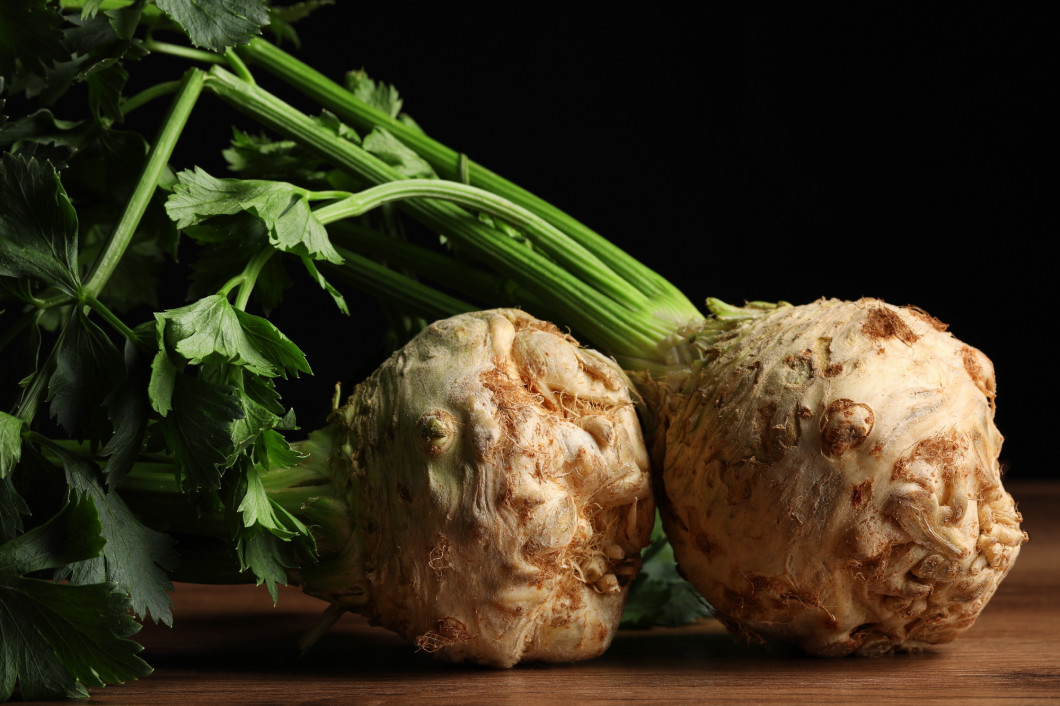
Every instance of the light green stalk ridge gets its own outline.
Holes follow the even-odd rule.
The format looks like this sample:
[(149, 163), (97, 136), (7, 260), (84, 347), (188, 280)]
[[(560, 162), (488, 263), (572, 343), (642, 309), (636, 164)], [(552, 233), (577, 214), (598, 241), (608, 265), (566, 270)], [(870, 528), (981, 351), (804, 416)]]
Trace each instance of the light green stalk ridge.
[(446, 318), (455, 314), (473, 311), (476, 307), (438, 291), (420, 282), (404, 276), (357, 253), (342, 247), (336, 247), (345, 262), (342, 267), (328, 268), (343, 281), (362, 291), (397, 305), (407, 312), (432, 320)]
[[(471, 300), (483, 297), (489, 302), (508, 295), (510, 307), (518, 302), (534, 311), (541, 307), (535, 307), (537, 299), (533, 294), (509, 280), (438, 251), (412, 243), (404, 239), (390, 236), (350, 220), (332, 223), (328, 228), (328, 234), (334, 244), (368, 258), (380, 260), (389, 269), (414, 271), (417, 277), (435, 283)], [(439, 318), (459, 313), (466, 309), (453, 309)], [(333, 268), (340, 273), (349, 268)]]
[(406, 179), (381, 185), (362, 191), (315, 211), (316, 217), (324, 224), (360, 215), (385, 204), (416, 197), (435, 198), (470, 207), (503, 219), (517, 228), (524, 229), (537, 245), (577, 278), (592, 285), (599, 291), (626, 308), (644, 307), (647, 298), (631, 288), (592, 253), (566, 238), (564, 234), (546, 221), (502, 197), (479, 188), (451, 181), (435, 179)]

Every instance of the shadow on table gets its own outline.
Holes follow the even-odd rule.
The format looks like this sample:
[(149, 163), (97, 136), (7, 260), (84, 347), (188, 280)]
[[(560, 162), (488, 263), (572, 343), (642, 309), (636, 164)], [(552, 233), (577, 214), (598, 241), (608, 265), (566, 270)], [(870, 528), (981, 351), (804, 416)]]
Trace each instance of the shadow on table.
[[(175, 628), (148, 627), (142, 636), (153, 666), (160, 669), (210, 671), (222, 664), (227, 672), (353, 676), (432, 675), (483, 672), (496, 674), (496, 670), (440, 662), (385, 629), (371, 627), (360, 617), (348, 616), (321, 638), (306, 656), (299, 655), (297, 640), (313, 625), (313, 618), (300, 613), (261, 616), (195, 616), (179, 621)], [(707, 622), (686, 628), (621, 631), (606, 654), (594, 660), (572, 664), (521, 664), (515, 671), (552, 671), (597, 669), (620, 670), (650, 669), (671, 670), (709, 665), (730, 669), (741, 663), (761, 665), (770, 662), (816, 661), (785, 645), (745, 645), (713, 624)]]

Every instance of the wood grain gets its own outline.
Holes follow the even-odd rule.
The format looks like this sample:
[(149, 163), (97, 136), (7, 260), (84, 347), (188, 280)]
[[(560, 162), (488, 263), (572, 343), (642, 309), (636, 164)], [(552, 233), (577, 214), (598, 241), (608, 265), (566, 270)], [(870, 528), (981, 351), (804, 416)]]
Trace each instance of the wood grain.
[(607, 654), (596, 660), (571, 665), (533, 666), (497, 671), (440, 664), (354, 615), (343, 618), (306, 657), (300, 658), (294, 645), (323, 609), (323, 604), (294, 590), (285, 590), (275, 608), (262, 588), (180, 585), (175, 594), (175, 628), (147, 626), (140, 635), (155, 674), (138, 682), (93, 691), (92, 704), (238, 703), (243, 704), (371, 703), (398, 702), (462, 703), (493, 701), (661, 702), (678, 701), (737, 703), (868, 703), (881, 701), (997, 703), (1060, 702), (1060, 483), (1038, 482), (1013, 485), (1030, 539), (1012, 571), (976, 625), (956, 642), (914, 655), (874, 658), (816, 659), (782, 646), (748, 646), (739, 644), (713, 620), (685, 628), (621, 632)]

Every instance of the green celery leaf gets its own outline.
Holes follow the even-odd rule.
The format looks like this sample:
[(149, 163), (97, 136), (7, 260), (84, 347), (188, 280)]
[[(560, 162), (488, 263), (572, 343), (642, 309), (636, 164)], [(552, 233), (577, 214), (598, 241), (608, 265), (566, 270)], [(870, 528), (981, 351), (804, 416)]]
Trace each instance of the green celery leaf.
[(74, 502), (66, 504), (61, 512), (40, 526), (0, 546), (0, 575), (18, 575), (59, 568), (72, 563), (98, 557), (106, 542), (101, 535), (101, 524), (91, 498), (83, 497)]
[[(214, 216), (199, 225), (189, 226), (182, 230), (200, 245), (215, 247), (229, 247), (234, 249), (226, 252), (232, 260), (225, 272), (230, 273), (221, 281), (226, 281), (243, 270), (248, 258), (246, 253), (260, 249), (268, 243), (268, 230), (261, 220), (248, 212), (240, 212), (235, 214)], [(240, 258), (233, 255), (240, 251), (244, 252)], [(213, 291), (221, 288), (216, 286)]]
[(342, 264), (343, 260), (331, 244), (324, 227), (313, 215), (310, 208), (306, 190), (285, 182), (254, 180), (215, 179), (199, 167), (193, 171), (185, 170), (177, 175), (179, 182), (166, 204), (167, 211), (180, 229), (197, 224), (213, 216), (247, 211), (261, 218), (268, 228), (270, 243), (278, 249), (318, 260), (326, 260), (335, 264)]
[[(275, 427), (281, 420), (280, 416), (264, 404), (260, 403), (255, 397), (261, 398), (260, 394), (253, 396), (246, 391), (253, 388), (259, 378), (243, 374), (237, 378), (240, 395), (240, 401), (244, 414), (243, 418), (233, 422), (231, 432), (235, 445), (236, 452), (240, 452), (256, 444), (263, 433)], [(271, 381), (264, 379), (264, 386), (271, 390)]]
[(345, 78), (346, 88), (359, 99), (393, 118), (397, 118), (401, 112), (403, 101), (397, 89), (392, 85), (377, 82), (370, 78), (364, 69), (348, 71)]
[[(123, 59), (142, 57), (145, 53), (139, 45), (128, 37), (120, 37), (111, 18), (99, 16), (90, 18), (68, 16), (62, 32), (61, 48), (65, 55), (60, 59), (52, 61), (43, 72), (38, 72), (28, 77), (25, 83), (26, 95), (43, 104), (53, 104), (73, 86), (93, 78), (97, 73), (109, 71)], [(113, 92), (115, 86), (113, 78), (106, 81), (107, 102), (117, 105), (118, 95)], [(92, 103), (101, 97), (100, 92), (101, 86), (94, 87), (95, 99), (89, 98)]]
[(278, 601), (278, 592), (277, 585), (287, 585), (287, 576), (286, 569), (297, 566), (294, 557), (292, 543), (283, 541), (258, 524), (239, 532), (237, 543), (237, 553), (239, 558), (241, 571), (251, 571), (256, 578), (257, 585), (265, 584), (274, 602)]
[(343, 296), (334, 286), (330, 284), (320, 272), (315, 263), (307, 257), (303, 256), (301, 259), (306, 269), (310, 275), (318, 284), (322, 288), (331, 296), (334, 302), (341, 312), (348, 316), (350, 312)]
[(156, 0), (156, 5), (180, 26), (195, 45), (206, 48), (218, 53), (224, 53), (226, 48), (246, 43), (261, 33), (261, 28), (268, 24), (269, 18), (265, 0)]
[[(22, 577), (0, 589), (9, 616), (24, 634), (27, 628), (36, 630), (53, 652), (58, 666), (38, 652), (31, 673), (28, 668), (19, 678), (22, 698), (29, 700), (61, 696), (86, 697), (81, 684), (96, 687), (122, 683), (149, 675), (153, 670), (138, 654), (143, 647), (128, 638), (138, 632), (140, 626), (128, 613), (128, 598), (111, 584), (70, 585)], [(57, 669), (59, 665), (80, 683), (73, 688)]]
[(287, 468), (301, 461), (302, 455), (291, 448), (282, 435), (273, 430), (279, 428), (287, 429), (296, 428), (293, 421), (293, 410), (285, 410), (271, 379), (244, 374), (238, 380), (245, 417), (233, 423), (233, 436), (237, 449), (241, 451), (253, 446), (252, 460), (266, 468)]
[(151, 406), (160, 416), (164, 417), (171, 411), (173, 403), (172, 399), (179, 370), (170, 358), (164, 343), (164, 337), (165, 319), (157, 322), (158, 351), (152, 360), (150, 380), (148, 386), (148, 396)]
[(243, 499), (237, 509), (242, 515), (244, 526), (248, 528), (258, 525), (280, 539), (286, 541), (300, 535), (309, 535), (309, 530), (304, 524), (268, 496), (257, 470), (252, 467), (246, 473), (246, 489)]
[(136, 0), (122, 8), (107, 10), (105, 13), (112, 26), (117, 37), (124, 40), (131, 40), (140, 26), (141, 20), (146, 20), (149, 13), (143, 13), (148, 3), (144, 0)]
[(148, 396), (144, 393), (151, 373), (136, 345), (127, 341), (125, 347), (125, 374), (121, 381), (113, 388), (104, 401), (114, 432), (101, 451), (101, 456), (107, 459), (104, 471), (108, 487), (112, 489), (117, 488), (138, 458), (142, 449), (149, 415)]
[(240, 382), (243, 393), (254, 404), (259, 405), (276, 418), (274, 424), (270, 424), (270, 428), (280, 425), (283, 417), (287, 411), (281, 401), (280, 395), (276, 390), (272, 379), (244, 374)]
[(16, 154), (23, 153), (28, 145), (47, 146), (47, 150), (35, 149), (32, 154), (40, 160), (45, 157), (58, 169), (65, 167), (70, 156), (98, 134), (98, 126), (86, 121), (69, 121), (58, 119), (47, 109), (40, 109), (30, 114), (0, 126), (0, 148), (8, 148)]
[(119, 378), (122, 365), (121, 354), (102, 330), (78, 307), (67, 322), (59, 341), (55, 369), (48, 382), (48, 395), (51, 414), (70, 435), (76, 438), (102, 439), (108, 429), (107, 420), (99, 412), (99, 407)]
[[(5, 627), (0, 636), (0, 702), (11, 699), (17, 683), (22, 700), (69, 699), (88, 698), (89, 693), (85, 687), (62, 663), (56, 654), (51, 642), (61, 645), (63, 636), (50, 631), (43, 632), (38, 628), (37, 603), (31, 598), (32, 592), (49, 583), (41, 580), (0, 577), (0, 623)], [(89, 588), (69, 586), (71, 592)]]
[(672, 627), (688, 624), (711, 615), (711, 607), (687, 581), (678, 574), (673, 551), (663, 531), (661, 520), (657, 513), (652, 535), (652, 543), (644, 552), (645, 559), (640, 573), (631, 585), (620, 627), (627, 629), (642, 629), (655, 625)]
[(116, 584), (129, 595), (134, 613), (145, 620), (149, 616), (168, 625), (172, 624), (172, 601), (168, 593), (174, 590), (166, 571), (176, 564), (173, 542), (167, 535), (149, 528), (140, 523), (121, 497), (114, 491), (106, 491), (97, 478), (97, 470), (92, 464), (73, 454), (60, 450), (55, 450), (65, 470), (68, 485), (82, 497), (92, 498), (97, 508), (102, 536), (107, 540), (100, 556), (71, 564), (70, 582), (79, 585), (97, 583), (104, 578)]
[(193, 365), (209, 361), (218, 361), (245, 368), (253, 374), (271, 377), (312, 372), (304, 355), (296, 345), (266, 319), (236, 309), (223, 295), (213, 294), (185, 307), (166, 311), (155, 315), (166, 347), (177, 352)]
[(269, 29), (275, 36), (278, 44), (289, 40), (296, 48), (300, 48), (301, 44), (298, 36), (292, 24), (306, 17), (319, 8), (334, 4), (334, 0), (303, 0), (303, 1), (284, 6), (270, 7), (269, 12), (270, 16)]
[(328, 130), (341, 139), (357, 144), (361, 144), (361, 138), (354, 128), (342, 122), (337, 115), (329, 111), (323, 110), (320, 116), (316, 116), (311, 119), (317, 126)]
[(8, 476), (0, 479), (0, 544), (12, 539), (23, 532), (22, 516), (31, 514), (29, 507), (15, 487), (12, 478)]
[(87, 79), (89, 95), (89, 105), (96, 120), (108, 125), (122, 120), (123, 114), (121, 106), (122, 92), (129, 75), (123, 66), (118, 63), (112, 63), (101, 69), (93, 72)]
[(256, 452), (260, 452), (260, 460), (254, 459), (269, 469), (280, 469), (293, 467), (305, 459), (304, 455), (292, 448), (281, 434), (273, 429), (263, 432), (260, 443), (255, 448)]
[(23, 420), (19, 418), (0, 411), (0, 479), (6, 478), (18, 462), (21, 456), (21, 447), (22, 443), (21, 434), (24, 424)]
[(54, 168), (50, 164), (5, 154), (0, 159), (0, 202), (5, 206), (0, 211), (0, 276), (35, 279), (72, 295), (81, 287), (77, 266), (77, 216)]
[(140, 627), (128, 613), (130, 605), (127, 596), (110, 583), (79, 585), (59, 583), (24, 576), (30, 573), (94, 559), (105, 545), (101, 524), (92, 500), (82, 495), (42, 525), (0, 545), (0, 665), (0, 700), (10, 699), (17, 683), (23, 700), (88, 697), (85, 687), (119, 683), (148, 675), (152, 670), (137, 654), (142, 647), (127, 638), (136, 633)]
[[(254, 135), (235, 130), (230, 147), (223, 152), (231, 170), (237, 172), (245, 179), (283, 180), (308, 189), (319, 190), (339, 189), (353, 192), (363, 188), (364, 184), (347, 173), (329, 168), (327, 162), (316, 153), (290, 140), (274, 140), (262, 134)], [(357, 132), (332, 113), (323, 110), (322, 115), (310, 118), (319, 128), (329, 131), (337, 137), (359, 145), (361, 140)]]
[(186, 374), (175, 374), (171, 394), (171, 408), (159, 425), (167, 444), (178, 460), (184, 488), (220, 488), (222, 471), (229, 466), (238, 450), (233, 428), (236, 421), (244, 418), (245, 413), (235, 388), (196, 378)]
[(256, 375), (276, 376), (282, 373), (255, 345), (245, 331), (235, 308), (223, 295), (213, 294), (187, 306), (155, 314), (155, 318), (164, 329), (165, 346), (178, 353), (192, 364), (200, 364), (208, 360), (217, 360), (246, 368)]
[(51, 64), (64, 59), (69, 55), (62, 45), (63, 35), (61, 30), (62, 18), (57, 5), (47, 0), (4, 0), (0, 5), (0, 73), (8, 82), (7, 89), (12, 93), (22, 92), (35, 75), (43, 75)]
[(295, 411), (292, 407), (284, 414), (279, 424), (274, 428), (288, 431), (294, 431), (300, 428), (297, 424)]
[(249, 314), (239, 310), (234, 311), (246, 337), (261, 355), (271, 363), (275, 369), (281, 371), (285, 378), (288, 373), (296, 375), (301, 372), (313, 374), (302, 351), (267, 319)]
[(437, 176), (432, 167), (414, 151), (383, 128), (377, 127), (364, 138), (363, 145), (364, 149), (394, 168), (404, 178), (433, 178)]
[(314, 153), (302, 147), (293, 140), (274, 140), (264, 135), (253, 135), (234, 129), (231, 146), (223, 151), (223, 155), (228, 163), (229, 169), (240, 174), (245, 178), (274, 180), (282, 178), (308, 188), (327, 188), (325, 161)]

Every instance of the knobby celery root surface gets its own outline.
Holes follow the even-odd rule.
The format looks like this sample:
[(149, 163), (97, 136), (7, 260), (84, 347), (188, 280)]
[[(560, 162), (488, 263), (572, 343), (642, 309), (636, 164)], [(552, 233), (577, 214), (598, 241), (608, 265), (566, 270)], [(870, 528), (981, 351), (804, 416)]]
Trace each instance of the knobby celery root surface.
[(364, 614), (444, 659), (507, 667), (521, 661), (566, 661), (592, 658), (606, 650), (619, 624), (627, 587), (639, 568), (639, 550), (648, 543), (654, 512), (648, 472), (648, 456), (624, 374), (612, 360), (579, 346), (553, 326), (516, 310), (495, 310), (456, 316), (431, 325), (357, 387), (328, 430), (311, 443), (331, 446), (329, 471), (333, 494), (318, 503), (345, 502), (348, 524), (321, 530), (322, 562), (301, 576), (306, 591)]
[(1012, 497), (1002, 488), (998, 458), (1002, 438), (993, 422), (995, 387), (992, 365), (986, 356), (946, 333), (944, 325), (921, 311), (867, 299), (855, 302), (823, 300), (805, 306), (765, 308), (702, 345), (699, 364), (683, 375), (647, 385), (656, 395), (661, 432), (655, 441), (665, 492), (659, 500), (681, 570), (708, 599), (729, 629), (750, 638), (782, 638), (818, 655), (879, 654), (951, 641), (972, 624), (1014, 562), (1025, 538)]

